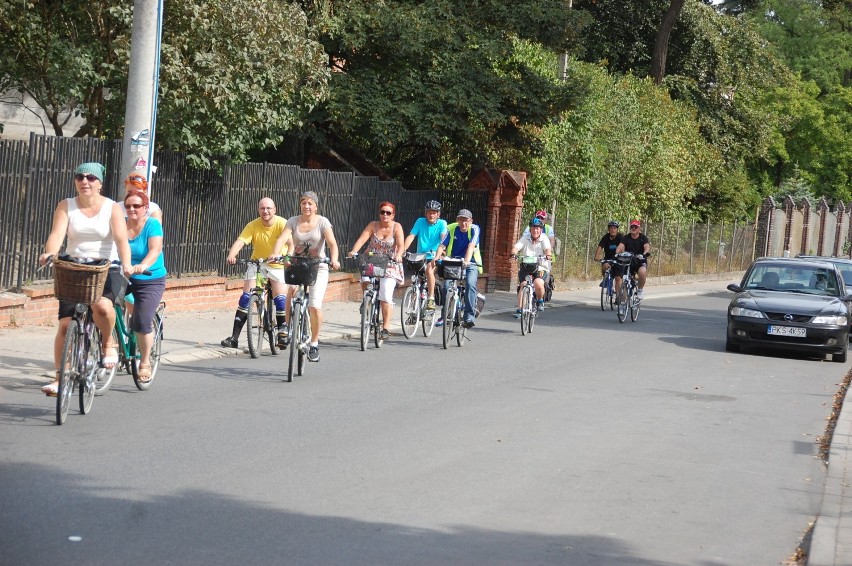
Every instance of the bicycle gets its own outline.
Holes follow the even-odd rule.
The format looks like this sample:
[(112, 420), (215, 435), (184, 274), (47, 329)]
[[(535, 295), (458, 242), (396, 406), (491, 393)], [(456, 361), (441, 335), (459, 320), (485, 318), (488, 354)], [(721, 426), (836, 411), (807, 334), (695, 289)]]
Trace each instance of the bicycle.
[(618, 296), (618, 302), (616, 311), (619, 322), (622, 323), (626, 320), (628, 309), (629, 311), (631, 320), (635, 322), (638, 319), (641, 302), (638, 297), (638, 283), (636, 279), (636, 274), (632, 272), (632, 263), (634, 258), (640, 259), (644, 259), (644, 256), (640, 254), (635, 255), (630, 252), (622, 252), (616, 255), (616, 261), (624, 270), (622, 278), (622, 284)]
[[(378, 299), (380, 281), (391, 258), (383, 254), (367, 253), (362, 259), (360, 265), (362, 277), (368, 277), (360, 308), (360, 350), (365, 351), (370, 335), (373, 334), (375, 347), (379, 348), (385, 343), (381, 336), (382, 322), (382, 314)], [(357, 260), (360, 254), (354, 252), (349, 259)]]
[[(116, 315), (112, 335), (118, 354), (118, 363), (112, 368), (99, 372), (96, 382), (95, 395), (102, 396), (109, 390), (119, 367), (123, 368), (127, 374), (131, 375), (136, 386), (141, 392), (149, 389), (155, 377), (160, 364), (162, 352), (163, 324), (165, 316), (165, 302), (160, 302), (155, 313), (153, 323), (153, 340), (150, 357), (151, 363), (151, 377), (146, 381), (141, 381), (138, 374), (138, 363), (141, 358), (135, 332), (130, 329), (130, 319), (126, 303), (126, 296), (122, 295), (115, 300), (114, 308)], [(126, 286), (131, 282), (121, 274)], [(120, 266), (113, 265), (109, 269), (120, 270)], [(142, 274), (149, 275), (151, 271), (146, 271)]]
[(614, 281), (615, 279), (612, 273), (612, 266), (616, 261), (613, 259), (604, 259), (599, 261), (599, 263), (604, 264), (608, 263), (611, 267), (604, 272), (600, 285), (601, 289), (601, 295), (600, 300), (601, 310), (605, 312), (607, 304), (612, 311), (615, 307), (615, 303), (616, 295), (614, 287)]
[(269, 262), (262, 258), (259, 259), (237, 260), (237, 264), (256, 266), (255, 285), (251, 292), (246, 327), (248, 349), (251, 358), (259, 358), (262, 349), (263, 335), (266, 334), (272, 356), (278, 354), (277, 327), (275, 317), (276, 308), (275, 308), (271, 283), (263, 271), (262, 265)]
[(147, 391), (151, 386), (157, 374), (162, 354), (162, 342), (164, 330), (165, 302), (160, 302), (155, 312), (153, 323), (153, 341), (150, 354), (151, 372), (150, 378), (145, 381), (140, 380), (138, 372), (138, 364), (141, 357), (136, 337), (136, 333), (129, 328), (129, 317), (126, 313), (126, 307), (124, 299), (119, 299), (115, 303), (116, 321), (113, 331), (113, 339), (117, 346), (119, 362), (111, 370), (107, 370), (109, 375), (96, 391), (96, 395), (103, 395), (109, 388), (113, 378), (119, 366), (132, 376), (135, 386), (141, 391)]
[(450, 282), (447, 286), (442, 308), (443, 327), (442, 340), (443, 349), (447, 349), (454, 336), (458, 346), (463, 347), (466, 337), (467, 327), (462, 324), (465, 302), (465, 286), (463, 282), (465, 277), (465, 268), (463, 260), (459, 258), (442, 258), (440, 265), (441, 275), (445, 281)]
[(528, 333), (532, 333), (535, 321), (539, 313), (538, 302), (535, 296), (535, 291), (534, 284), (535, 276), (542, 268), (542, 262), (547, 260), (545, 256), (518, 256), (519, 266), (519, 275), (524, 277), (521, 289), (521, 315), (520, 320), (522, 336)]
[[(288, 370), (285, 382), (292, 382), (294, 373), (299, 376), (303, 376), (304, 360), (308, 351), (311, 334), (308, 304), (310, 296), (309, 287), (315, 283), (317, 275), (318, 266), (323, 263), (329, 264), (330, 260), (326, 258), (313, 258), (298, 256), (289, 256), (289, 265), (285, 271), (285, 283), (297, 286), (290, 301), (289, 312), (290, 312), (288, 342), (290, 349)], [(281, 261), (285, 258), (275, 258)]]
[(58, 373), (58, 383), (56, 399), (56, 425), (62, 425), (65, 421), (69, 410), (70, 400), (76, 387), (78, 391), (80, 413), (85, 415), (91, 412), (95, 394), (97, 373), (103, 369), (102, 339), (101, 334), (94, 321), (90, 304), (100, 297), (109, 267), (109, 260), (102, 260), (92, 263), (81, 262), (67, 256), (58, 258), (56, 262), (51, 255), (44, 266), (54, 265), (54, 285), (56, 298), (62, 300), (77, 301), (65, 335)]
[(424, 337), (430, 337), (436, 322), (435, 311), (426, 309), (428, 298), (426, 274), (427, 254), (408, 252), (404, 256), (403, 261), (413, 273), (410, 285), (403, 296), (401, 312), (401, 325), (405, 338), (411, 338), (416, 334), (418, 322), (421, 326)]

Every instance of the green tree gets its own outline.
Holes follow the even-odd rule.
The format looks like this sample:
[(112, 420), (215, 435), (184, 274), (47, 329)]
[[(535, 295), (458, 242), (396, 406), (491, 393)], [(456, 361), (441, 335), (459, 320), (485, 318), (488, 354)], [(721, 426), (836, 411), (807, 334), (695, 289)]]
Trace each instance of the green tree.
[[(166, 2), (161, 60), (157, 136), (158, 146), (188, 152), (197, 165), (208, 165), (217, 155), (243, 161), (251, 150), (279, 143), (283, 132), (303, 124), (312, 108), (327, 96), (328, 61), (301, 8), (293, 3), (245, 0), (241, 2), (177, 0)], [(55, 134), (119, 138), (123, 135), (132, 12), (132, 3), (113, 0), (98, 2), (35, 0), (0, 0), (0, 91), (15, 89), (30, 94), (48, 116)], [(69, 113), (85, 117), (86, 125), (77, 132), (65, 132), (65, 116)]]
[[(116, 131), (123, 119), (129, 49), (129, 29), (132, 7), (128, 2), (90, 2), (79, 0), (54, 1), (46, 0), (0, 0), (0, 93), (12, 90), (28, 94), (44, 111), (55, 135), (108, 137), (121, 137), (121, 133)], [(87, 123), (77, 131), (65, 131), (71, 116), (83, 116)]]
[(569, 104), (568, 91), (556, 79), (554, 71), (543, 74), (527, 60), (528, 41), (557, 50), (570, 49), (582, 17), (560, 0), (525, 0), (515, 3), (444, 0), (403, 0), (391, 1), (355, 0), (339, 4), (321, 4), (311, 15), (324, 29), (323, 41), (336, 72), (332, 73), (329, 101), (324, 113), (315, 117), (320, 135), (327, 129), (338, 133), (390, 174), (410, 187), (459, 186), (471, 171), (484, 166), (523, 167), (525, 156), (536, 150), (536, 141), (528, 128), (543, 125)]
[(184, 0), (166, 3), (165, 25), (162, 52), (161, 90), (156, 140), (167, 147), (185, 150), (199, 167), (209, 165), (212, 158), (222, 156), (239, 161), (246, 160), (250, 151), (279, 144), (284, 132), (303, 125), (310, 111), (327, 96), (329, 69), (322, 45), (315, 40), (305, 14), (297, 4), (259, 0), (244, 0), (238, 3), (221, 0), (208, 0), (202, 3)]
[(688, 104), (672, 100), (665, 88), (654, 85), (652, 81), (631, 76), (611, 76), (603, 68), (581, 63), (572, 63), (569, 75), (587, 93), (577, 107), (565, 113), (560, 121), (544, 129), (545, 148), (530, 188), (533, 197), (547, 203), (551, 198), (574, 203), (589, 202), (599, 214), (624, 217), (634, 215), (653, 217), (688, 214), (686, 207), (694, 196), (711, 184), (721, 165), (719, 155), (702, 139), (694, 110)]

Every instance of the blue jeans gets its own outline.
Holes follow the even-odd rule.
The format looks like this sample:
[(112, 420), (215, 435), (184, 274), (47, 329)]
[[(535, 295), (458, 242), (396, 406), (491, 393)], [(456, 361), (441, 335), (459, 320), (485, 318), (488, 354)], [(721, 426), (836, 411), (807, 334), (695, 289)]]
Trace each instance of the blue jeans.
[[(477, 297), (478, 266), (472, 263), (466, 267), (465, 278), (465, 291), (464, 322), (472, 322), (475, 318), (475, 308)], [(446, 280), (444, 283), (443, 296), (446, 301), (446, 291), (448, 287), (448, 283)]]

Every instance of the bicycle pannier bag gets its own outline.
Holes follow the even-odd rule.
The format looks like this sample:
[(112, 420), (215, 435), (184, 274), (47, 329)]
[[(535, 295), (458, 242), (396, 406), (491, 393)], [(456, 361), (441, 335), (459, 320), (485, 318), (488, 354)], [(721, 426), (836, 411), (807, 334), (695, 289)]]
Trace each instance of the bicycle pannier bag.
[(465, 278), (465, 271), (462, 258), (444, 258), (441, 265), (442, 274), (440, 275), (447, 280), (461, 280)]
[(312, 285), (316, 282), (318, 267), (316, 260), (298, 260), (295, 258), (291, 258), (291, 265), (285, 269), (285, 283), (292, 285)]

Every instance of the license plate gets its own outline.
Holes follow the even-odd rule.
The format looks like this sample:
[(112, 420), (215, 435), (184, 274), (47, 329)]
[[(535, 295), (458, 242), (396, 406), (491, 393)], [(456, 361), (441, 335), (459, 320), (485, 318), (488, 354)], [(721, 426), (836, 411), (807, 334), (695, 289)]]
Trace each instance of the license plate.
[(779, 326), (769, 326), (767, 332), (770, 335), (797, 337), (806, 337), (806, 328), (799, 327)]

